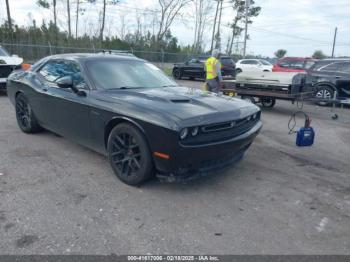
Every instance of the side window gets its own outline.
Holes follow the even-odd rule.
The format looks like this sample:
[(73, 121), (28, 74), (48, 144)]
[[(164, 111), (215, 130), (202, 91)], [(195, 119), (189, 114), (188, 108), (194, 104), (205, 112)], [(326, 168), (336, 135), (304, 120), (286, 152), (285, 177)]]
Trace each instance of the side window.
[(255, 65), (256, 65), (260, 63), (256, 60), (251, 60), (250, 64)]
[(325, 66), (320, 68), (319, 70), (322, 71), (327, 71), (336, 72), (340, 70), (340, 63), (333, 63), (329, 64)]
[(78, 88), (85, 88), (86, 86), (82, 76), (81, 73), (79, 66), (77, 64), (70, 61), (51, 61), (47, 63), (39, 70), (39, 72), (43, 78), (44, 77), (48, 82), (53, 83), (54, 83), (59, 79), (65, 76), (71, 76), (73, 80), (73, 84)]
[(344, 62), (340, 64), (340, 71), (345, 73), (349, 73), (350, 75), (350, 62)]
[(244, 60), (240, 63), (243, 64), (251, 64), (251, 60)]

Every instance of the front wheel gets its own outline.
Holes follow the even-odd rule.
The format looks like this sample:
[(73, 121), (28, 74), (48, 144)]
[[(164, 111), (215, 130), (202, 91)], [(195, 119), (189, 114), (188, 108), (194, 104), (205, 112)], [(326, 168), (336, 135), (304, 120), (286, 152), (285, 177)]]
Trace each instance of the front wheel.
[(141, 184), (153, 176), (153, 164), (150, 151), (144, 136), (137, 128), (129, 124), (124, 123), (116, 126), (109, 135), (107, 148), (109, 161), (114, 172), (120, 180), (129, 185), (137, 185)]
[(15, 106), (16, 116), (17, 122), (21, 130), (26, 133), (35, 133), (41, 131), (42, 129), (37, 120), (27, 99), (24, 95), (24, 94), (21, 93), (17, 95), (15, 102)]

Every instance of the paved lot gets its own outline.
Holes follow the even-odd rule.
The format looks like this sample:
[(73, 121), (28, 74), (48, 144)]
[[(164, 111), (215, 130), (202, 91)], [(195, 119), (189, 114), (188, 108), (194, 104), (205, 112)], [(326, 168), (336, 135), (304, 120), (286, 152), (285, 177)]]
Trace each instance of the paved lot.
[[(65, 139), (46, 132), (35, 135), (27, 135), (19, 131), (15, 120), (14, 109), (4, 94), (0, 97), (0, 254), (92, 254), (161, 253), (268, 254), (350, 254), (350, 110), (346, 108), (338, 121), (331, 120), (329, 109), (306, 105), (305, 109), (314, 117), (312, 123), (317, 132), (315, 146), (306, 148), (298, 148), (294, 145), (295, 135), (288, 135), (287, 124), (290, 115), (296, 108), (286, 102), (278, 102), (275, 109), (263, 111), (263, 130), (242, 161), (235, 168), (217, 175), (186, 184), (164, 184), (154, 180), (139, 188), (127, 187), (116, 178), (104, 157)], [(202, 82), (190, 82), (196, 86)]]

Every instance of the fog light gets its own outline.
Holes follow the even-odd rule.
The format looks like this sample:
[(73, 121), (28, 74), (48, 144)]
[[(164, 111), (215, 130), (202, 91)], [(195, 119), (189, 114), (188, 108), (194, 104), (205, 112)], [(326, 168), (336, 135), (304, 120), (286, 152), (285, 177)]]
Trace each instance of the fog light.
[(180, 133), (180, 137), (181, 139), (185, 139), (188, 134), (188, 128), (185, 128), (181, 130)]
[(257, 115), (257, 114), (256, 112), (253, 116), (253, 119), (256, 119)]
[(253, 116), (248, 116), (247, 119), (247, 121), (250, 121), (252, 117)]
[(194, 127), (191, 132), (191, 133), (192, 136), (196, 136), (198, 133), (198, 129), (199, 131), (198, 127)]

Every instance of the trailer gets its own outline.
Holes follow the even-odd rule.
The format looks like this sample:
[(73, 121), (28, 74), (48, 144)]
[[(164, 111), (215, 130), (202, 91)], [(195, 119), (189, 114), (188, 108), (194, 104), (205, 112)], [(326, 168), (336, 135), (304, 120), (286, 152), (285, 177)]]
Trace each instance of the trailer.
[(253, 103), (261, 103), (263, 107), (273, 107), (275, 104), (277, 99), (293, 101), (311, 99), (314, 95), (314, 91), (312, 87), (305, 84), (305, 73), (293, 73), (257, 72), (247, 72), (238, 74), (235, 80), (223, 80), (223, 87), (222, 91), (224, 94), (229, 96), (238, 95), (243, 99), (247, 100)]
[(223, 86), (222, 91), (224, 95), (232, 96), (239, 95), (243, 99), (253, 103), (260, 103), (263, 107), (270, 108), (274, 107), (276, 100), (287, 100), (293, 103), (296, 102), (300, 110), (304, 101), (317, 103), (318, 102), (325, 102), (329, 105), (331, 105), (331, 109), (332, 119), (338, 119), (338, 114), (335, 112), (338, 105), (343, 113), (344, 106), (350, 106), (350, 98), (339, 97), (337, 92), (334, 92), (334, 97), (331, 99), (321, 99), (315, 97), (315, 91), (313, 87), (305, 83), (305, 73), (300, 73), (251, 72), (247, 73), (238, 74), (235, 80), (230, 79), (228, 80), (223, 79)]

